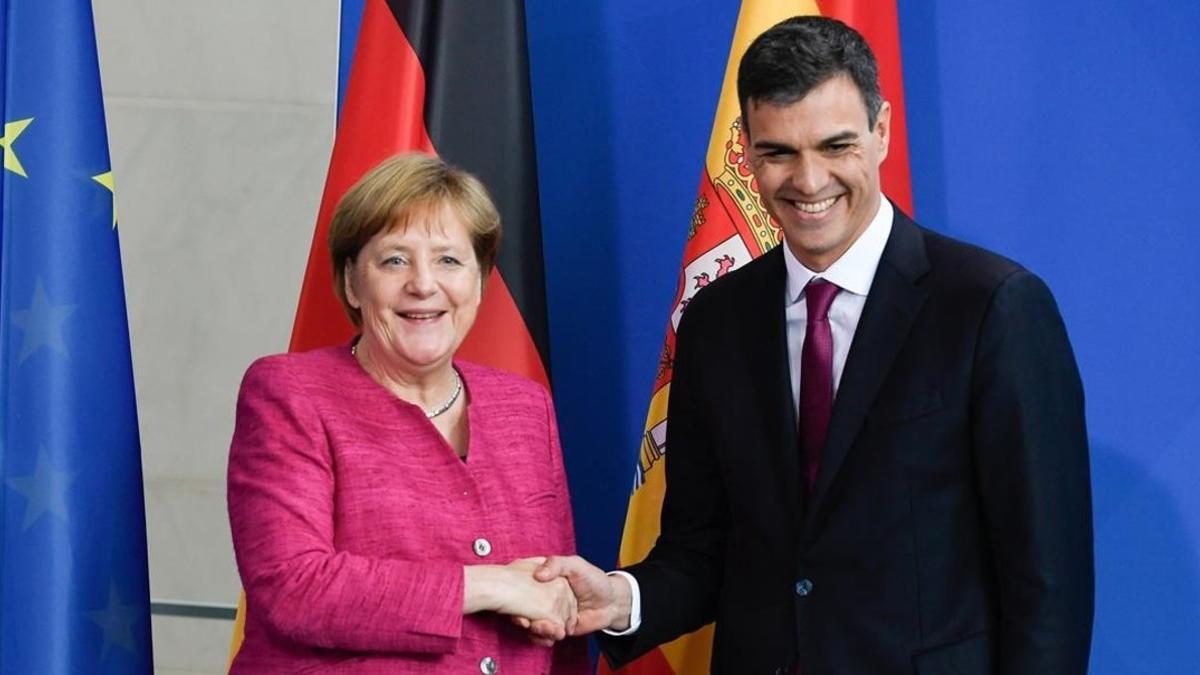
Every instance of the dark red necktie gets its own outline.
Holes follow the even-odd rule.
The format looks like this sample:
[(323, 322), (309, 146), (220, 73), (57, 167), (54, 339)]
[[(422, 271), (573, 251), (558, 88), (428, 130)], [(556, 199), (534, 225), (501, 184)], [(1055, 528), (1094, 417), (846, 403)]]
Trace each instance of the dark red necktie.
[(841, 289), (828, 281), (814, 278), (805, 288), (807, 308), (807, 322), (801, 360), (801, 373), (799, 411), (799, 426), (802, 456), (808, 488), (812, 489), (819, 467), (821, 450), (826, 440), (833, 405), (833, 386), (832, 367), (833, 343), (828, 312), (834, 298)]

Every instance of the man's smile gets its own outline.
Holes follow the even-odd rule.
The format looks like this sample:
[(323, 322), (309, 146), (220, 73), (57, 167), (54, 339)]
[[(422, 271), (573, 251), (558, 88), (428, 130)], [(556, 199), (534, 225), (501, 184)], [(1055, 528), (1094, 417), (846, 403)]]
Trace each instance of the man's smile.
[(819, 215), (824, 213), (833, 207), (842, 196), (841, 194), (818, 201), (805, 201), (803, 200), (784, 198), (780, 200), (795, 210), (807, 215)]

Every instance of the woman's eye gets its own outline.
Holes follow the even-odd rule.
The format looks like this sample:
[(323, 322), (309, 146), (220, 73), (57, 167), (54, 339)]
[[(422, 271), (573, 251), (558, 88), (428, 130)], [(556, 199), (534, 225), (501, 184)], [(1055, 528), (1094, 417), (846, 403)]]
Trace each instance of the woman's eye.
[(387, 258), (382, 262), (386, 266), (399, 266), (405, 264), (407, 261), (403, 258), (399, 256), (392, 256)]
[(438, 259), (440, 263), (444, 265), (457, 266), (461, 265), (461, 261), (453, 256), (445, 255)]

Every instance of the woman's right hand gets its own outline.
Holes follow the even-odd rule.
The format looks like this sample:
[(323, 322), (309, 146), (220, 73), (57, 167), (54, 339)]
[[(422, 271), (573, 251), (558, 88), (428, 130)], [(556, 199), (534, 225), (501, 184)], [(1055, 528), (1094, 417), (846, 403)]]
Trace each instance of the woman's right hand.
[(478, 565), (465, 567), (464, 613), (468, 614), (483, 611), (493, 611), (521, 619), (520, 624), (537, 623), (542, 629), (551, 628), (555, 639), (563, 639), (574, 629), (577, 618), (577, 606), (575, 597), (565, 578), (556, 578), (546, 582), (537, 581), (532, 574), (544, 560), (542, 557), (516, 560), (504, 566)]
[(535, 571), (544, 562), (545, 558), (527, 558), (513, 561), (505, 567), (514, 574), (514, 580), (510, 587), (515, 593), (513, 604), (496, 611), (537, 623), (547, 622), (555, 628), (554, 640), (563, 639), (574, 630), (577, 620), (577, 600), (566, 578), (556, 578), (546, 582), (539, 581), (533, 576)]

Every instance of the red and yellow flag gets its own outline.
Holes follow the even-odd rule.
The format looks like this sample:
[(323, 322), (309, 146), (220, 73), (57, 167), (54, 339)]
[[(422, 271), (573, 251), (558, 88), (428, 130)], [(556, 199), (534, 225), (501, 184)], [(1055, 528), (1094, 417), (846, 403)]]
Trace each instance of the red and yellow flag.
[[(434, 0), (365, 0), (360, 28), (293, 329), (290, 351), (299, 351), (346, 342), (354, 331), (334, 293), (326, 239), (334, 208), (346, 191), (364, 174), (387, 157), (406, 150), (433, 153), (479, 177), (491, 193), (503, 221), (503, 243), (475, 323), (457, 354), (467, 359), (520, 374), (548, 386), (548, 343), (542, 249), (523, 1), (498, 0), (481, 3), (441, 3)], [(230, 663), (242, 644), (246, 598), (242, 595), (231, 645)]]
[[(892, 104), (890, 153), (880, 172), (884, 193), (906, 211), (911, 212), (911, 186), (909, 175), (897, 12), (894, 0), (743, 0), (737, 20), (694, 212), (688, 228), (681, 274), (647, 417), (618, 561), (622, 567), (643, 560), (659, 535), (659, 520), (665, 487), (667, 404), (671, 381), (676, 329), (684, 308), (699, 288), (775, 247), (783, 234), (765, 210), (746, 159), (736, 87), (737, 66), (752, 40), (778, 22), (795, 15), (823, 15), (841, 20), (862, 33), (878, 58), (883, 98)], [(657, 648), (619, 671), (623, 675), (681, 675), (708, 671), (711, 654), (712, 625)], [(613, 672), (602, 661), (599, 673)]]

